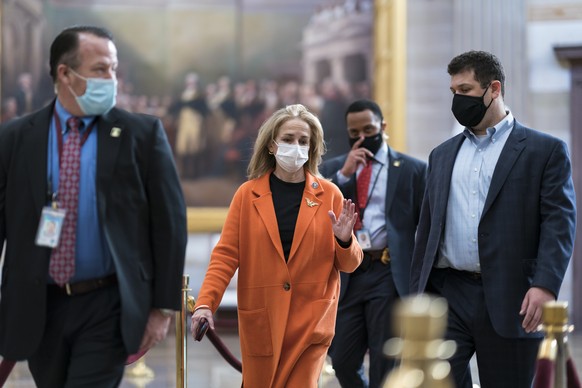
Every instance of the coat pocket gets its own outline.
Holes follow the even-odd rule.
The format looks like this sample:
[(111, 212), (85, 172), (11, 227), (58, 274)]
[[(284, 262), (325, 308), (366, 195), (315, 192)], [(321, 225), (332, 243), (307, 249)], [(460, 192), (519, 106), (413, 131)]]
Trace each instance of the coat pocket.
[(326, 299), (324, 300), (319, 300), (312, 303), (312, 321), (316, 323), (313, 330), (312, 341), (313, 344), (319, 344), (330, 345), (335, 332), (335, 323), (337, 312), (337, 304), (332, 300)]
[(250, 356), (273, 356), (273, 350), (270, 323), (268, 314), (265, 308), (254, 310), (239, 310), (238, 312), (241, 346), (241, 350), (246, 352)]

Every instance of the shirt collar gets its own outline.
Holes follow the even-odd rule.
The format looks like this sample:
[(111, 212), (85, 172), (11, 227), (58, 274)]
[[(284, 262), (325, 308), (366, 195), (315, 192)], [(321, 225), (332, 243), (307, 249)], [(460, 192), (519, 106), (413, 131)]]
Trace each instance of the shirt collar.
[(388, 146), (385, 140), (384, 142), (383, 140), (382, 144), (379, 149), (376, 153), (373, 158), (374, 160), (375, 161), (383, 165), (386, 163), (388, 156)]
[[(66, 124), (69, 118), (73, 117), (73, 115), (67, 111), (57, 97), (55, 104), (55, 114), (57, 114), (61, 123), (62, 131), (63, 135), (67, 132), (68, 128)], [(83, 129), (90, 127), (88, 126), (95, 120), (96, 116), (83, 116), (79, 118), (84, 122)]]
[(473, 143), (477, 145), (486, 139), (490, 139), (494, 143), (502, 136), (513, 127), (514, 123), (514, 118), (511, 111), (507, 110), (506, 115), (501, 121), (494, 126), (486, 129), (487, 135), (483, 138), (479, 138), (466, 126), (463, 132), (464, 136), (468, 139)]

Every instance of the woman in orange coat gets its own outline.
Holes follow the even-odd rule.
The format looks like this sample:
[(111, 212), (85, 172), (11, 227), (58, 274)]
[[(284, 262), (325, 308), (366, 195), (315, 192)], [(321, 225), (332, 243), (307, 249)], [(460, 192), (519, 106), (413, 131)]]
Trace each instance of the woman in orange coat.
[(325, 148), (320, 121), (302, 105), (296, 104), (276, 111), (260, 128), (248, 170), (249, 180), (240, 187), (233, 198), (220, 240), (214, 249), (192, 318), (191, 331), (195, 334), (201, 318), (206, 318), (213, 329), (212, 314), (217, 310), (224, 291), (238, 268), (237, 296), (238, 320), (243, 371), (243, 383), (246, 388), (296, 388), (316, 387), (321, 370), (334, 333), (339, 291), (339, 271), (353, 272), (360, 263), (363, 254), (352, 232), (357, 215), (350, 200), (345, 200), (337, 187), (319, 175), (318, 166)]

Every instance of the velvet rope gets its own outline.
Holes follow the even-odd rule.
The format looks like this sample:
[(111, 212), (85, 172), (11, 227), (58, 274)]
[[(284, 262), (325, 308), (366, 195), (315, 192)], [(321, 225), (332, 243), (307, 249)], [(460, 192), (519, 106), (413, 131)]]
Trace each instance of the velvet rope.
[(207, 332), (206, 331), (206, 336), (213, 345), (224, 359), (235, 369), (240, 372), (242, 372), (242, 365), (241, 361), (236, 358), (222, 341), (213, 329), (209, 328)]
[[(215, 330), (209, 328), (207, 332), (206, 331), (206, 336), (213, 345), (217, 350), (222, 357), (235, 369), (240, 372), (242, 372), (242, 365), (241, 361), (236, 358), (222, 341), (216, 333)], [(148, 350), (134, 354), (130, 355), (126, 361), (126, 365), (129, 365), (140, 359)]]
[(0, 362), (0, 388), (4, 386), (5, 383), (15, 364), (15, 361), (12, 361), (4, 359)]
[(567, 363), (567, 387), (570, 388), (582, 388), (580, 381), (574, 362), (571, 357), (569, 357)]
[(536, 373), (534, 383), (534, 388), (553, 388), (554, 384), (555, 363), (547, 358), (537, 359)]

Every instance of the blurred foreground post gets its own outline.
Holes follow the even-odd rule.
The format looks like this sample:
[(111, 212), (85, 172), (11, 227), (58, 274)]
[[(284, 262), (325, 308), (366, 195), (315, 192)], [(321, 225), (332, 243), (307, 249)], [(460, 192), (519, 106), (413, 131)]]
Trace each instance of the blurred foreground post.
[(396, 305), (394, 313), (394, 330), (400, 334), (400, 338), (393, 338), (385, 343), (384, 352), (387, 356), (400, 358), (400, 365), (389, 374), (383, 386), (385, 388), (453, 388), (454, 385), (450, 376), (451, 367), (447, 359), (453, 355), (456, 349), (454, 341), (446, 341), (442, 339), (446, 331), (448, 306), (445, 298), (436, 298), (425, 295), (419, 295), (405, 298)]
[(542, 323), (541, 327), (545, 332), (545, 337), (541, 344), (539, 349), (534, 384), (534, 388), (581, 388), (580, 381), (570, 352), (567, 334), (573, 331), (573, 325), (568, 325), (568, 306), (567, 302), (552, 301), (545, 304), (542, 313)]

